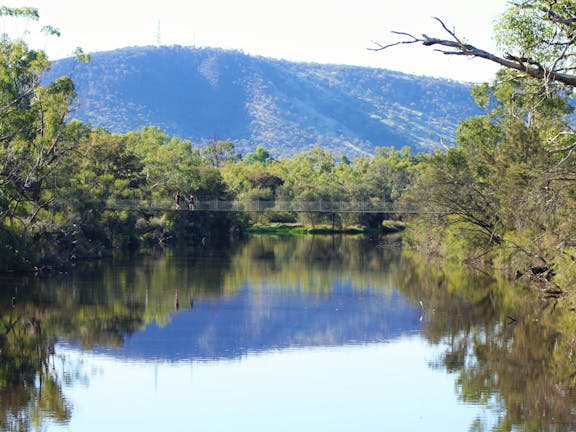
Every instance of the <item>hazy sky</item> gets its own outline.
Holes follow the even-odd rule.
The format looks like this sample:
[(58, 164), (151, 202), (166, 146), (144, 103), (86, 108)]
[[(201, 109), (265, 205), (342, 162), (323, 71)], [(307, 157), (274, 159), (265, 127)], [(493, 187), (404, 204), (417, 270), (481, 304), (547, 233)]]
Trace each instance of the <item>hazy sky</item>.
[(156, 45), (175, 45), (237, 49), (249, 54), (299, 61), (357, 65), (396, 70), (415, 74), (449, 78), (466, 81), (490, 80), (497, 68), (486, 61), (443, 55), (428, 48), (412, 45), (395, 47), (382, 52), (368, 51), (375, 41), (385, 44), (398, 39), (390, 31), (401, 31), (418, 35), (422, 33), (442, 37), (447, 36), (432, 17), (436, 15), (470, 43), (486, 49), (493, 49), (492, 30), (494, 20), (505, 8), (507, 0), (487, 0), (479, 1), (457, 0), (172, 0), (151, 1), (147, 0), (3, 0), (1, 4), (11, 6), (35, 6), (40, 12), (40, 26), (49, 24), (61, 30), (61, 38), (32, 39), (37, 24), (20, 22), (17, 29), (11, 28), (13, 20), (0, 18), (0, 27), (17, 35), (29, 30), (28, 41), (33, 47), (45, 49), (52, 59), (69, 56), (78, 45), (88, 52), (104, 51), (129, 46)]

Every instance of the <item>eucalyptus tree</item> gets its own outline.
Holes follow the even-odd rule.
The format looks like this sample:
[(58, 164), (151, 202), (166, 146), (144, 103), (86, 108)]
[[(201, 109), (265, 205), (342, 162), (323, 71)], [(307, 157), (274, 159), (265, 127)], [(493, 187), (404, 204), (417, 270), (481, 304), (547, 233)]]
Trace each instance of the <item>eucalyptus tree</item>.
[[(394, 32), (399, 36), (399, 40), (387, 45), (376, 44), (375, 52), (401, 45), (420, 44), (434, 48), (442, 54), (479, 58), (496, 63), (511, 72), (496, 78), (496, 82), (508, 79), (523, 79), (525, 85), (521, 92), (530, 91), (533, 97), (530, 102), (536, 109), (544, 97), (561, 95), (567, 96), (573, 93), (576, 81), (576, 4), (572, 0), (521, 0), (509, 1), (507, 9), (499, 18), (493, 29), (499, 52), (490, 52), (470, 44), (439, 18), (435, 18), (447, 36), (444, 38), (425, 35), (417, 36), (403, 32)], [(557, 130), (555, 135), (547, 137), (548, 143), (556, 145), (549, 150), (562, 156), (561, 161), (572, 158), (576, 150), (576, 133), (569, 123), (565, 123), (561, 130)]]
[(241, 154), (236, 153), (234, 145), (231, 141), (227, 140), (225, 141), (213, 139), (202, 148), (201, 153), (203, 161), (207, 164), (216, 168), (220, 167), (228, 161), (237, 161), (241, 159)]
[[(14, 256), (26, 249), (21, 242), (35, 233), (39, 216), (47, 208), (52, 205), (55, 197), (52, 180), (77, 143), (78, 124), (67, 122), (71, 104), (75, 97), (73, 82), (66, 76), (46, 85), (42, 85), (41, 78), (50, 65), (46, 52), (31, 49), (23, 39), (12, 39), (6, 34), (1, 34), (0, 39), (0, 235), (3, 239), (0, 253)], [(32, 8), (17, 8), (1, 7), (0, 16), (18, 19), (39, 20), (38, 10)], [(58, 35), (58, 31), (48, 25), (43, 31), (52, 35)]]
[(411, 205), (421, 207), (421, 218), (429, 222), (415, 226), (414, 233), (421, 229), (420, 242), (426, 238), (431, 249), (463, 259), (480, 259), (496, 263), (520, 274), (526, 271), (546, 273), (551, 270), (558, 258), (569, 251), (574, 227), (570, 222), (575, 189), (573, 180), (576, 161), (557, 152), (554, 138), (565, 130), (566, 124), (564, 119), (572, 110), (566, 99), (557, 94), (548, 96), (535, 105), (530, 86), (539, 86), (536, 82), (511, 76), (507, 69), (498, 73), (500, 84), (494, 87), (487, 85), (475, 88), (474, 93), (479, 104), (486, 108), (486, 114), (464, 120), (458, 127), (455, 147), (434, 153), (411, 193)]
[(451, 245), (451, 250), (460, 256), (489, 258), (492, 262), (514, 268), (520, 275), (527, 269), (549, 277), (556, 275), (555, 282), (566, 289), (576, 280), (573, 263), (576, 259), (575, 228), (572, 208), (576, 199), (576, 132), (573, 127), (569, 99), (576, 85), (576, 3), (570, 0), (520, 0), (510, 3), (494, 28), (500, 54), (487, 51), (468, 43), (440, 19), (436, 19), (447, 36), (443, 38), (397, 32), (399, 41), (388, 45), (378, 45), (375, 50), (389, 49), (398, 45), (422, 44), (436, 49), (446, 55), (476, 57), (497, 63), (503, 67), (492, 84), (483, 84), (472, 89), (476, 100), (486, 111), (486, 115), (466, 120), (459, 125), (456, 147), (435, 154), (415, 193), (415, 200), (434, 210), (421, 234), (442, 239), (440, 243)]
[(250, 153), (245, 156), (244, 159), (247, 163), (254, 163), (259, 162), (263, 164), (263, 165), (267, 165), (274, 161), (269, 151), (262, 146), (258, 145), (254, 153)]

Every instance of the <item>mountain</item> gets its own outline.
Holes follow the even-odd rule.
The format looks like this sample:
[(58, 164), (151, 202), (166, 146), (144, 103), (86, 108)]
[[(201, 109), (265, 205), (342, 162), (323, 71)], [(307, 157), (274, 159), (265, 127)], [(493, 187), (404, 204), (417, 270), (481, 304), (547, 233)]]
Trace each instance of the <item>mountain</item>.
[(63, 75), (71, 76), (76, 85), (78, 97), (72, 117), (116, 133), (122, 133), (152, 125), (162, 128), (165, 132), (200, 144), (212, 139), (231, 140), (240, 152), (247, 153), (261, 144), (275, 156), (292, 155), (319, 145), (338, 154), (353, 156), (373, 153), (375, 147), (397, 147), (409, 146), (415, 151), (432, 151), (443, 141), (448, 144), (453, 143), (456, 127), (460, 120), (480, 113), (470, 94), (470, 85), (452, 81), (414, 76), (376, 68), (298, 63), (246, 55), (240, 52), (217, 49), (173, 46), (169, 47), (137, 47), (93, 54), (90, 64), (79, 63), (70, 58), (53, 62), (51, 70), (43, 80), (47, 82)]
[(117, 357), (151, 360), (208, 360), (240, 358), (250, 353), (323, 346), (364, 345), (389, 341), (420, 331), (422, 310), (414, 308), (398, 291), (369, 290), (361, 294), (350, 284), (334, 285), (329, 295), (308, 294), (292, 292), (287, 297), (286, 292), (271, 287), (258, 292), (245, 288), (230, 298), (195, 301), (193, 308), (174, 314), (167, 325), (161, 326), (154, 323), (126, 338), (122, 347), (97, 348), (95, 352), (105, 352)]

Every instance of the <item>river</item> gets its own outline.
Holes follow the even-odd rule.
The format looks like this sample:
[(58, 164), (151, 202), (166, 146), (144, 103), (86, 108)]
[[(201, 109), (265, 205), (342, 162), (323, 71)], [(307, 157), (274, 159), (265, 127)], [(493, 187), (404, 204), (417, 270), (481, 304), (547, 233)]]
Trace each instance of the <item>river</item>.
[(403, 254), (396, 237), (373, 238), (324, 236), (280, 238), (256, 237), (222, 248), (206, 246), (142, 257), (81, 264), (71, 272), (43, 278), (1, 277), (0, 308), (0, 430), (62, 431), (191, 430), (214, 431), (388, 431), (575, 430), (576, 401), (570, 315), (557, 309), (557, 299), (537, 299), (533, 291), (492, 279), (458, 266), (440, 265)]

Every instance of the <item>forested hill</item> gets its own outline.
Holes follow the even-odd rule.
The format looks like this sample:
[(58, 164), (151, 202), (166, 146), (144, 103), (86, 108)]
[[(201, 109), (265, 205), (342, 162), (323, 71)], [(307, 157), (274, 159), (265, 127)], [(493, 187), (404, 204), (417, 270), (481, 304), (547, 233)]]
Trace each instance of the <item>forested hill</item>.
[(453, 143), (456, 126), (461, 119), (479, 112), (470, 94), (469, 85), (457, 82), (413, 76), (380, 69), (343, 66), (297, 63), (250, 56), (234, 51), (173, 46), (129, 48), (93, 54), (90, 64), (82, 64), (70, 59), (55, 61), (46, 80), (68, 74), (74, 81), (79, 95), (73, 117), (109, 131), (121, 133), (152, 125), (161, 127), (166, 133), (199, 143), (210, 139), (231, 140), (240, 152), (252, 151), (260, 144), (276, 156), (291, 155), (318, 145), (335, 153), (351, 156), (372, 152), (375, 146), (396, 147), (410, 146), (417, 151), (429, 151), (439, 146), (441, 141)]

